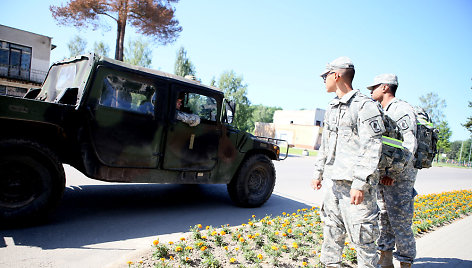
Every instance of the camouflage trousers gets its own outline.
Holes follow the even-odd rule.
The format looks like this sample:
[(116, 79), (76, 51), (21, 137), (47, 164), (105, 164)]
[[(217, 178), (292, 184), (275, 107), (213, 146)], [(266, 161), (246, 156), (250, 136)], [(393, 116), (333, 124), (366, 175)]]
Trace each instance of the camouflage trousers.
[(387, 186), (379, 184), (378, 189), (378, 204), (381, 211), (380, 216), (380, 236), (377, 242), (379, 250), (386, 251), (393, 251), (396, 246), (396, 250), (393, 254), (398, 261), (403, 262), (413, 263), (416, 253), (416, 244), (413, 232), (411, 228), (414, 209), (414, 181), (406, 180), (396, 180), (393, 186)]
[(328, 266), (340, 267), (342, 259), (342, 253), (345, 245), (346, 233), (351, 243), (355, 246), (357, 253), (358, 267), (376, 267), (378, 260), (375, 242), (379, 235), (378, 220), (379, 211), (376, 201), (376, 189), (370, 186), (364, 193), (364, 199), (362, 203), (358, 205), (354, 205), (350, 204), (350, 199), (351, 181), (338, 180), (333, 182), (332, 188), (328, 190), (324, 199), (321, 210), (321, 215), (324, 222), (324, 239), (321, 251), (321, 262)]

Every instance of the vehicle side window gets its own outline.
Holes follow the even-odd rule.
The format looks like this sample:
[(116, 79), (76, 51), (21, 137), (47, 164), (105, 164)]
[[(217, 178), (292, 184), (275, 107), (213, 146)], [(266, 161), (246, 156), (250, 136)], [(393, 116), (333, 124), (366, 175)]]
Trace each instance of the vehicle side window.
[(132, 79), (123, 77), (116, 75), (109, 74), (103, 78), (102, 92), (99, 103), (104, 106), (106, 106), (146, 114), (154, 114), (154, 106), (156, 102), (156, 94), (157, 96), (156, 87), (149, 81), (141, 81), (138, 79)]
[(211, 97), (194, 93), (188, 93), (188, 106), (192, 112), (194, 114), (198, 115), (201, 119), (209, 121), (216, 121), (217, 109), (217, 103), (215, 99)]

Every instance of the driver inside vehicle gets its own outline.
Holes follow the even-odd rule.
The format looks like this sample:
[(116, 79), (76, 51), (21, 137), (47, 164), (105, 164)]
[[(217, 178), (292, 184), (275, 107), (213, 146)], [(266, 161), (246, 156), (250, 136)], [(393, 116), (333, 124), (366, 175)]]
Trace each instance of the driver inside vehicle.
[(185, 123), (192, 127), (196, 126), (201, 123), (200, 122), (200, 117), (197, 115), (192, 114), (181, 111), (183, 110), (183, 104), (184, 96), (180, 95), (179, 95), (176, 101), (176, 119)]

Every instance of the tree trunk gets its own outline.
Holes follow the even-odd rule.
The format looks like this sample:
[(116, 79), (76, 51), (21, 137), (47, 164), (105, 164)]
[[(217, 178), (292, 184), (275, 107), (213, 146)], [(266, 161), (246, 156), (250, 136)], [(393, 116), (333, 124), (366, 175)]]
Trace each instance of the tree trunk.
[(115, 52), (115, 59), (118, 60), (123, 61), (124, 47), (124, 41), (125, 29), (125, 25), (124, 25), (118, 21), (117, 26), (117, 36)]
[(128, 1), (130, 0), (122, 0), (120, 8), (119, 15), (117, 22), (117, 36), (115, 54), (115, 59), (118, 60), (123, 61), (124, 43), (125, 30), (126, 26), (128, 10)]

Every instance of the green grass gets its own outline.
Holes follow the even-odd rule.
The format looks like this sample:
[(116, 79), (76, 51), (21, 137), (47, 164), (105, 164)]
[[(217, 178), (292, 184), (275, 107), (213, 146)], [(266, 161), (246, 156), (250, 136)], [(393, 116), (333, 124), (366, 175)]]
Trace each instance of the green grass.
[[(289, 147), (289, 152), (287, 152), (291, 155), (298, 155), (302, 156), (304, 154), (302, 154), (305, 149), (299, 148), (295, 148), (291, 147), (290, 149)], [(318, 152), (317, 150), (308, 150), (309, 154), (309, 156), (316, 156)], [(280, 150), (281, 154), (285, 154), (287, 147), (280, 147)]]

